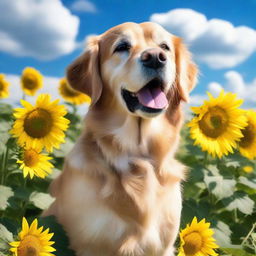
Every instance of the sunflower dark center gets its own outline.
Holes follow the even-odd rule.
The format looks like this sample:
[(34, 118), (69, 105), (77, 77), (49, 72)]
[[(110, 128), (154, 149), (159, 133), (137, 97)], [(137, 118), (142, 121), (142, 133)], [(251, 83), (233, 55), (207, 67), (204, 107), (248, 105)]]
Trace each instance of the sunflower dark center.
[(240, 147), (246, 148), (250, 146), (254, 141), (256, 137), (255, 128), (253, 124), (249, 123), (246, 128), (242, 130), (243, 137), (242, 138), (240, 142), (239, 143)]
[(185, 255), (193, 255), (197, 253), (202, 247), (203, 243), (202, 236), (197, 232), (192, 232), (184, 237), (184, 241), (185, 243), (183, 247), (184, 249)]
[(17, 247), (18, 256), (39, 256), (39, 255), (41, 251), (41, 246), (40, 242), (38, 238), (32, 235), (28, 235), (24, 237), (20, 244), (18, 248)]
[(0, 79), (0, 90), (1, 92), (4, 88), (4, 85), (2, 81)]
[(64, 87), (63, 85), (63, 94), (66, 96), (71, 97), (75, 97), (79, 95), (80, 93), (77, 91), (73, 89), (67, 84), (66, 83)]
[(30, 89), (31, 90), (36, 88), (37, 87), (36, 78), (34, 76), (30, 75), (27, 75), (23, 77), (22, 80), (23, 84), (26, 89)]
[(212, 138), (216, 138), (218, 137), (225, 132), (228, 124), (228, 117), (226, 111), (219, 107), (212, 107), (207, 111), (199, 122), (199, 126), (202, 132), (207, 136)]
[(33, 138), (41, 138), (46, 136), (51, 131), (53, 123), (52, 117), (50, 113), (46, 110), (38, 108), (30, 112), (27, 116), (24, 121), (24, 129), (27, 134)]
[(26, 150), (24, 153), (24, 161), (25, 165), (29, 167), (33, 167), (36, 163), (37, 164), (39, 159), (38, 158), (38, 153), (35, 151), (31, 149), (30, 150)]

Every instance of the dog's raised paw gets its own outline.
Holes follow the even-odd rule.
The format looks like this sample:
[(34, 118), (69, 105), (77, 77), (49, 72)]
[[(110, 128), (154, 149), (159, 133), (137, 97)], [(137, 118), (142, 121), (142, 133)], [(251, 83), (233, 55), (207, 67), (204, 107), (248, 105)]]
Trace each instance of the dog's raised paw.
[(138, 238), (134, 236), (130, 236), (131, 237), (127, 237), (129, 238), (125, 240), (119, 249), (119, 253), (118, 256), (142, 256), (144, 252), (142, 248), (138, 245), (138, 241), (137, 243)]

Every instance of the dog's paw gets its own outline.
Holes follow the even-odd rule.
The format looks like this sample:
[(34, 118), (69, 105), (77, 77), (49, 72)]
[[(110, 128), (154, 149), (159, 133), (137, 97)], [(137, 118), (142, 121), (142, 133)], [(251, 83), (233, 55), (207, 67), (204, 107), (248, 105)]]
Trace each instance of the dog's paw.
[(137, 242), (137, 238), (135, 236), (131, 236), (125, 240), (121, 246), (118, 251), (118, 256), (130, 256), (137, 255), (135, 256), (143, 255), (143, 249), (139, 246)]

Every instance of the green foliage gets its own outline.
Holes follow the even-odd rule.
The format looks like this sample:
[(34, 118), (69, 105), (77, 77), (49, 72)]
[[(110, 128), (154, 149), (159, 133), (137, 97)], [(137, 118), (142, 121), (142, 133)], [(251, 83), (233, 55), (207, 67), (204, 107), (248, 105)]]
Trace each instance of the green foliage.
[(57, 249), (56, 256), (71, 256), (75, 254), (68, 248), (68, 238), (60, 225), (56, 221), (54, 217), (50, 217), (44, 218), (40, 217), (42, 210), (47, 209), (54, 199), (49, 195), (48, 190), (49, 185), (52, 179), (56, 177), (61, 171), (65, 156), (73, 146), (75, 139), (79, 136), (82, 121), (80, 116), (76, 114), (76, 109), (74, 106), (67, 116), (71, 122), (66, 138), (66, 143), (62, 145), (59, 150), (54, 151), (52, 155), (54, 167), (53, 173), (45, 179), (41, 179), (36, 177), (31, 180), (28, 178), (24, 179), (22, 172), (16, 162), (20, 154), (20, 150), (15, 141), (9, 133), (13, 123), (13, 108), (9, 105), (0, 103), (0, 256), (10, 255), (9, 248), (9, 242), (16, 240), (21, 227), (22, 217), (25, 216), (30, 223), (37, 217), (40, 223), (45, 229), (49, 227), (51, 232), (55, 233), (52, 239), (55, 243), (54, 248)]
[[(236, 153), (220, 159), (215, 159), (204, 153), (197, 147), (193, 145), (193, 141), (189, 137), (188, 129), (184, 126), (182, 139), (183, 137), (182, 145), (177, 157), (189, 167), (189, 171), (187, 179), (184, 183), (184, 200), (181, 225), (183, 229), (195, 215), (200, 219), (205, 218), (211, 225), (215, 233), (214, 237), (217, 241), (217, 244), (221, 247), (219, 251), (220, 255), (248, 256), (252, 255), (256, 255), (256, 242), (254, 235), (256, 231), (256, 214), (255, 210), (256, 192), (256, 162), (245, 158)], [(253, 171), (250, 173), (243, 172), (243, 167), (248, 165), (253, 167)]]
[[(176, 157), (189, 167), (187, 179), (183, 186), (184, 199), (181, 225), (183, 229), (196, 215), (199, 220), (204, 218), (210, 223), (215, 232), (215, 237), (220, 248), (219, 255), (234, 256), (249, 256), (256, 255), (256, 216), (255, 212), (256, 190), (256, 163), (242, 157), (237, 153), (221, 159), (215, 159), (209, 156), (193, 145), (193, 141), (189, 137), (188, 130), (185, 126), (182, 132), (181, 148)], [(53, 241), (57, 256), (74, 256), (73, 252), (68, 249), (68, 239), (62, 228), (53, 217), (41, 218), (41, 212), (50, 205), (53, 199), (48, 192), (49, 183), (61, 172), (65, 155), (69, 152), (78, 136), (83, 122), (75, 107), (71, 104), (67, 105), (70, 110), (67, 117), (71, 122), (70, 127), (67, 132), (66, 143), (52, 153), (54, 169), (52, 174), (45, 179), (34, 178), (33, 180), (23, 178), (22, 172), (16, 162), (20, 153), (15, 141), (8, 132), (13, 125), (12, 109), (10, 105), (0, 103), (0, 256), (10, 255), (8, 243), (16, 239), (21, 227), (22, 216), (26, 217), (30, 223), (37, 217), (39, 221), (39, 225), (45, 228), (50, 228), (50, 232), (54, 232)], [(252, 173), (243, 172), (243, 167), (248, 165), (255, 169)]]
[(5, 210), (7, 208), (8, 204), (8, 200), (11, 196), (15, 195), (14, 194), (11, 188), (6, 186), (0, 185), (0, 196), (1, 194), (0, 201), (0, 210)]
[(68, 246), (69, 242), (64, 230), (63, 229), (61, 225), (57, 223), (55, 218), (52, 216), (48, 216), (50, 217), (43, 217), (45, 218), (40, 217), (39, 220), (39, 225), (49, 228), (54, 234), (52, 240), (57, 242), (54, 246), (57, 252), (53, 253), (57, 256), (75, 256), (74, 252), (68, 248)]
[(0, 224), (0, 247), (1, 251), (5, 251), (8, 250), (8, 244), (9, 242), (13, 241), (13, 234), (9, 231), (7, 229), (4, 225)]

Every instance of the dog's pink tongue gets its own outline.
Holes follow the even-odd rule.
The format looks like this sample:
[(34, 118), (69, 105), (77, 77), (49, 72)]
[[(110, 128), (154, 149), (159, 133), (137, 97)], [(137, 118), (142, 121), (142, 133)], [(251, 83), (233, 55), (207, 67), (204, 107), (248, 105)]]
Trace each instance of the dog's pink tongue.
[(137, 94), (139, 102), (144, 106), (151, 108), (157, 109), (161, 109), (165, 108), (168, 103), (168, 101), (164, 92), (159, 88), (142, 88)]

